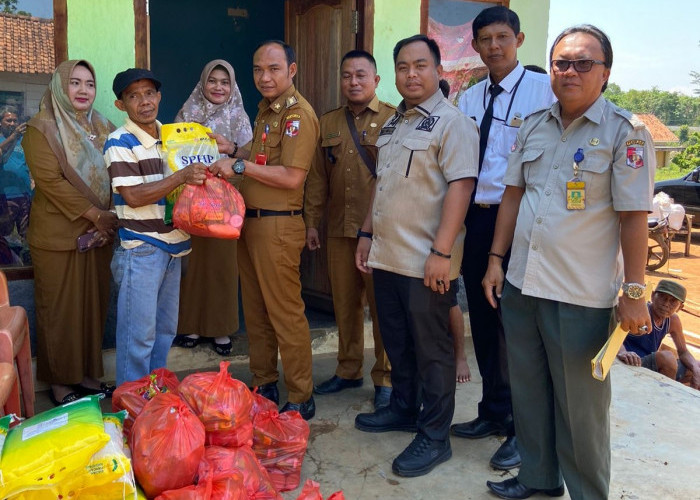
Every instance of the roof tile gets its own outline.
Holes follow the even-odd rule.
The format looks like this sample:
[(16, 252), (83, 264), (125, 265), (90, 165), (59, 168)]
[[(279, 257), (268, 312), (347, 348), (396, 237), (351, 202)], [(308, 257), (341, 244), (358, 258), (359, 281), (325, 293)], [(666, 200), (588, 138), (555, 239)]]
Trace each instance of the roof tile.
[(55, 68), (54, 47), (54, 20), (0, 13), (0, 65), (0, 72), (10, 72), (32, 74), (51, 74)]

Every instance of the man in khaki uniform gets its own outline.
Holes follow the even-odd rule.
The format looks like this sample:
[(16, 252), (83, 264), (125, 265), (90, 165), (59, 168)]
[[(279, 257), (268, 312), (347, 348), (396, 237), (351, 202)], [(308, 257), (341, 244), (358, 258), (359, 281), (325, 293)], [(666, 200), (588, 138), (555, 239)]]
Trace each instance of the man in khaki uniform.
[[(221, 152), (240, 159), (224, 158), (211, 166), (212, 173), (229, 178), (243, 174), (240, 190), (246, 204), (246, 218), (241, 235), (238, 255), (244, 316), (249, 339), (250, 367), (253, 374), (253, 385), (258, 385), (260, 394), (279, 403), (277, 361), (279, 348), (288, 392), (288, 401), (280, 411), (297, 410), (307, 420), (315, 415), (315, 405), (312, 395), (312, 358), (309, 327), (304, 312), (299, 271), (300, 257), (305, 241), (305, 226), (302, 217), (304, 182), (312, 161), (319, 136), (319, 124), (311, 105), (296, 91), (293, 81), (297, 69), (294, 50), (282, 41), (266, 41), (259, 46), (253, 56), (253, 70), (256, 87), (263, 96), (255, 122), (252, 142), (241, 148), (215, 134)], [(246, 159), (252, 156), (255, 162)]]
[(442, 70), (439, 46), (425, 35), (416, 35), (397, 42), (393, 52), (396, 87), (403, 98), (394, 117), (385, 123), (377, 140), (378, 154), (377, 180), (373, 200), (363, 225), (356, 252), (356, 265), (363, 272), (373, 274), (381, 333), (392, 367), (391, 377), (393, 389), (389, 407), (356, 415), (355, 427), (366, 432), (410, 431), (417, 433), (413, 441), (392, 463), (393, 473), (406, 477), (423, 475), (451, 457), (449, 430), (455, 403), (456, 372), (453, 340), (448, 328), (449, 310), (454, 305), (465, 234), (464, 220), (477, 174), (478, 158), (478, 130), (475, 123), (444, 98), (438, 86)]
[(341, 90), (348, 104), (327, 113), (321, 117), (321, 137), (316, 157), (307, 179), (304, 212), (307, 229), (307, 246), (312, 252), (320, 247), (318, 228), (325, 208), (327, 208), (328, 235), (327, 248), (329, 272), (335, 315), (339, 333), (338, 363), (335, 375), (330, 379), (314, 387), (315, 394), (328, 394), (363, 385), (364, 325), (363, 289), (366, 293), (372, 319), (375, 355), (376, 360), (371, 373), (375, 388), (374, 408), (388, 406), (391, 391), (390, 368), (379, 330), (371, 275), (362, 273), (355, 266), (354, 258), (357, 245), (357, 232), (365, 218), (375, 182), (376, 149), (374, 145), (382, 125), (395, 111), (394, 107), (378, 100), (375, 92), (380, 79), (376, 72), (376, 62), (372, 55), (365, 51), (354, 50), (346, 53), (341, 62)]

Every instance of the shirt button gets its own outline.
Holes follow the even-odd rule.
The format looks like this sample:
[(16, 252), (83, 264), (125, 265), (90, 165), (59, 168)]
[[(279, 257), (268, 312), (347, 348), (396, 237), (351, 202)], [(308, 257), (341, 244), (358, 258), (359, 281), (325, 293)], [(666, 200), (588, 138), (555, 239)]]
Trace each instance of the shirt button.
[(395, 140), (394, 143), (397, 144), (398, 144), (398, 140)]
[(538, 246), (536, 245), (532, 245), (532, 250), (536, 251), (537, 249), (538, 251)]
[(345, 170), (348, 172), (350, 172), (350, 168), (349, 168)]
[(548, 197), (551, 193), (551, 190), (546, 190), (545, 193)]
[(408, 120), (404, 120), (404, 123), (407, 124), (410, 122)]
[(349, 191), (350, 189), (350, 187), (346, 187), (346, 191)]
[(559, 167), (558, 163), (557, 165), (556, 163), (553, 167), (554, 169), (558, 169)]
[(563, 141), (561, 142), (566, 142), (567, 140), (566, 136), (565, 138), (564, 136), (561, 140)]
[(383, 191), (383, 187), (381, 187), (380, 186), (379, 191)]
[(539, 216), (536, 220), (537, 223), (540, 224), (542, 223), (542, 218), (540, 217)]
[(353, 154), (354, 151), (351, 149), (347, 152), (350, 154)]

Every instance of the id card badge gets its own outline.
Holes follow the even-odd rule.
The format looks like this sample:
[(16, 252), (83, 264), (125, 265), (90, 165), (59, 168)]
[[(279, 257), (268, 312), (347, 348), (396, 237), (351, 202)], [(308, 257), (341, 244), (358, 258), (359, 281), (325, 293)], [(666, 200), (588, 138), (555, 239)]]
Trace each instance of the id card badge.
[(574, 177), (566, 183), (566, 208), (569, 210), (585, 210), (585, 182), (578, 178)]

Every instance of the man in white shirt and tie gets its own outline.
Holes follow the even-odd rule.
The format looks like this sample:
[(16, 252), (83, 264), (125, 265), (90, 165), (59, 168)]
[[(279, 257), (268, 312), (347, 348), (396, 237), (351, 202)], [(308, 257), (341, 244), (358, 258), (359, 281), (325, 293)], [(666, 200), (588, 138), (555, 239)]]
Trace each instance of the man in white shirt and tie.
[[(548, 75), (525, 70), (517, 58), (517, 49), (525, 42), (517, 14), (506, 7), (497, 6), (483, 10), (472, 22), (472, 46), (479, 54), (489, 71), (488, 77), (467, 90), (459, 99), (458, 106), (464, 114), (474, 119), (480, 127), (479, 175), (465, 222), (467, 228), (462, 265), (474, 348), (483, 384), (477, 418), (469, 422), (452, 425), (451, 431), (454, 436), (476, 439), (492, 435), (501, 435), (507, 438), (489, 461), (492, 467), (505, 471), (521, 465), (514, 430), (504, 335), (499, 309), (491, 308), (485, 298), (481, 282), (486, 270), (499, 205), (505, 188), (502, 182), (508, 158), (520, 127), (526, 117), (535, 111), (550, 107), (555, 100)], [(504, 271), (507, 267), (509, 254), (501, 255)]]

